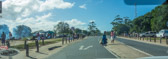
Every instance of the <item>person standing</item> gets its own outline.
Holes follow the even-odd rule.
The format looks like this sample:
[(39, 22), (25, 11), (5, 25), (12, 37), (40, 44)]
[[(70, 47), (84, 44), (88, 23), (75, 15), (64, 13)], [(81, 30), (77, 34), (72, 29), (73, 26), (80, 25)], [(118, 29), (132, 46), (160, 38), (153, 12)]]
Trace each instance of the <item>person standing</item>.
[(2, 40), (1, 41), (3, 46), (5, 46), (5, 44), (6, 34), (3, 32), (1, 36)]
[(12, 40), (12, 34), (13, 33), (9, 32), (9, 40)]
[(115, 43), (114, 42), (116, 38), (115, 32), (113, 30), (111, 33), (112, 40), (111, 43)]
[(37, 36), (37, 40), (40, 40), (41, 39), (40, 34), (38, 31)]

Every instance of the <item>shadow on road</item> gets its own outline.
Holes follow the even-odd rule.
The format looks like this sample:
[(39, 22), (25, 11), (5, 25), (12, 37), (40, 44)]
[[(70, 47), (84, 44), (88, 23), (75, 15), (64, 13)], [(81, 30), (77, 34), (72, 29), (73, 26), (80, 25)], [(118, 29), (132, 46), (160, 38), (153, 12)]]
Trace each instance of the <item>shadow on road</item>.
[(48, 48), (48, 50), (52, 50), (56, 48), (63, 47), (61, 46), (53, 46), (55, 47)]
[(48, 55), (48, 54), (40, 52), (36, 52), (40, 54)]
[(117, 43), (114, 43), (110, 44), (107, 45), (125, 45), (123, 44)]
[(30, 56), (26, 56), (32, 59), (38, 59)]

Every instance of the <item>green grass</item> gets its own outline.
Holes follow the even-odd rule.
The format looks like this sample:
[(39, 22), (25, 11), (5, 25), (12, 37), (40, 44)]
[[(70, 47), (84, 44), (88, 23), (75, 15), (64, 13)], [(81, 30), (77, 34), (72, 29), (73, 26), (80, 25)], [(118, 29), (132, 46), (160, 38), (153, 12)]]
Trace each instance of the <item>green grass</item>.
[[(55, 43), (61, 41), (61, 38), (57, 38), (59, 39), (50, 39), (50, 41), (48, 41), (44, 40), (44, 44), (46, 45)], [(11, 48), (15, 48), (20, 50), (24, 50), (24, 44), (19, 44), (21, 45), (11, 46)], [(35, 42), (31, 42), (33, 43), (28, 43), (30, 49), (36, 47)], [(40, 40), (39, 43), (39, 45), (42, 45), (42, 40)]]

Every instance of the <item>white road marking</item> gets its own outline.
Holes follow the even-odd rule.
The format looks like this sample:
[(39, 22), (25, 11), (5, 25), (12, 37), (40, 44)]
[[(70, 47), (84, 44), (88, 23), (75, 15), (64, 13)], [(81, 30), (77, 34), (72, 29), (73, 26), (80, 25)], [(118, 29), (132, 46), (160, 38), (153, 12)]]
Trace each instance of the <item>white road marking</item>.
[(84, 46), (82, 44), (79, 49), (79, 50), (83, 50)]
[(89, 46), (83, 49), (84, 50), (86, 50), (94, 46), (92, 45), (90, 46)]
[(87, 46), (89, 47), (84, 48), (84, 45), (81, 45), (79, 49), (80, 50), (86, 50), (92, 47), (93, 47), (93, 45)]

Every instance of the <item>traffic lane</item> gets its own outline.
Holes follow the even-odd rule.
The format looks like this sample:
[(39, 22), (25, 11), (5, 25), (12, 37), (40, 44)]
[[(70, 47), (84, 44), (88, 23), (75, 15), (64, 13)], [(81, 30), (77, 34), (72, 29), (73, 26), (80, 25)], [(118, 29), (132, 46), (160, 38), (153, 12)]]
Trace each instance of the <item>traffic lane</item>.
[(66, 47), (57, 53), (47, 58), (48, 59), (88, 59), (103, 58), (117, 58), (113, 55), (102, 46), (99, 44), (98, 39), (101, 39), (98, 37), (88, 37), (87, 39), (79, 42), (77, 42), (73, 44)]
[(154, 56), (168, 56), (168, 52), (167, 54), (168, 50), (168, 47), (161, 46), (157, 45), (150, 44), (141, 42), (130, 40), (121, 38), (117, 38), (117, 40), (125, 44), (133, 47), (140, 50), (150, 54)]

